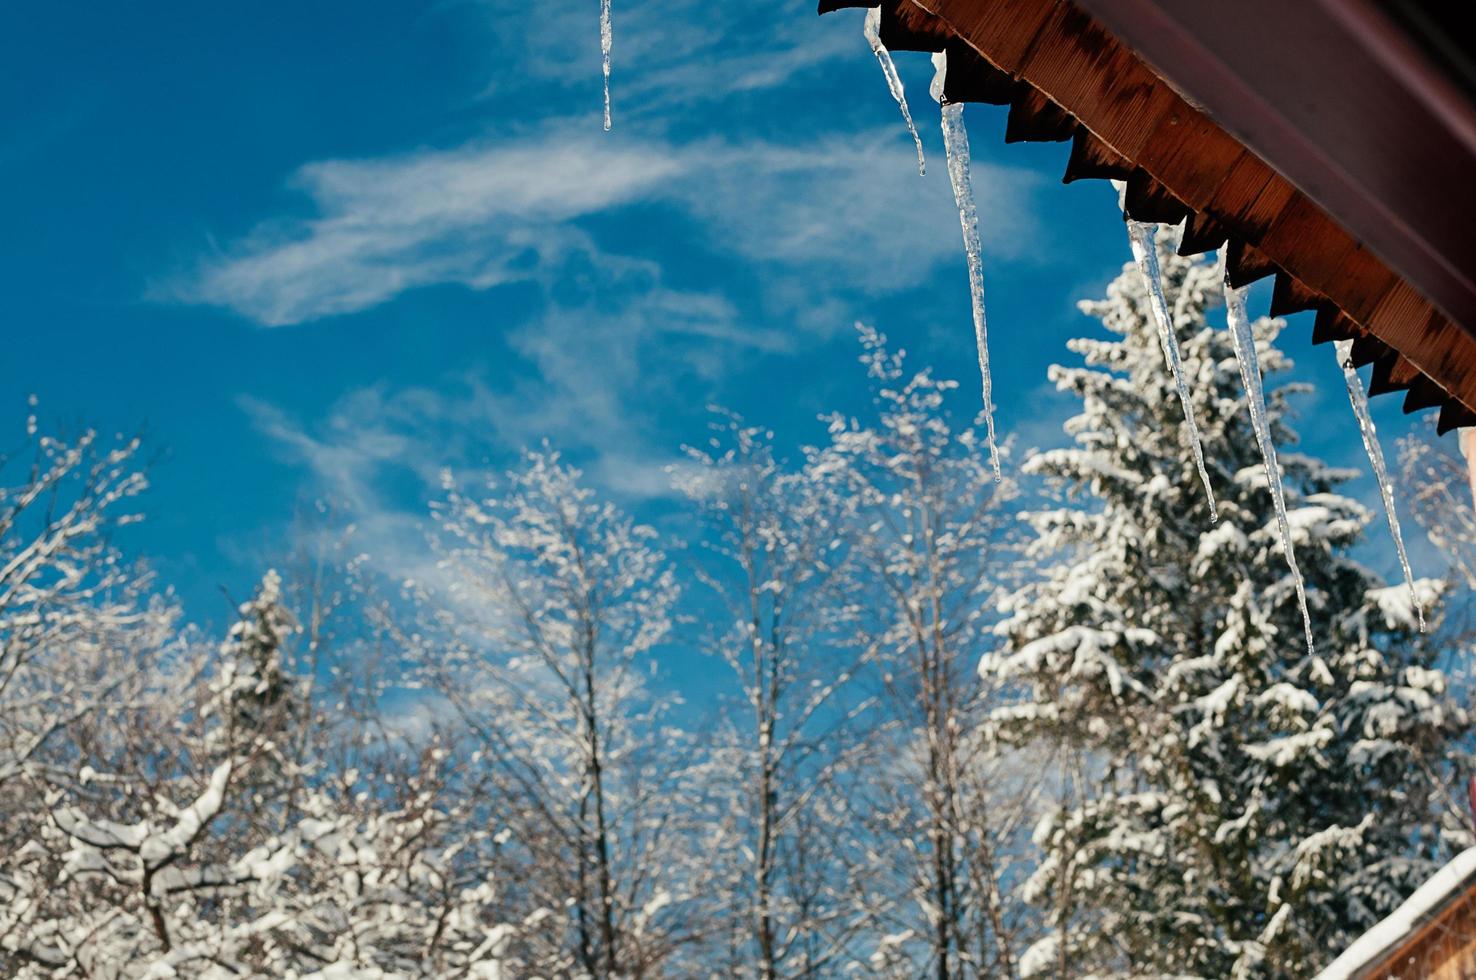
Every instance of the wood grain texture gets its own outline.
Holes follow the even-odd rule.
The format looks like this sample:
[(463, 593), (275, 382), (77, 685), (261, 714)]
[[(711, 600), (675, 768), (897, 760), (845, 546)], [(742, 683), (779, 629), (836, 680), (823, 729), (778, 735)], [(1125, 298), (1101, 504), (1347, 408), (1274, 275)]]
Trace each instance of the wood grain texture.
[(1416, 980), (1470, 980), (1476, 976), (1476, 893), (1466, 891), (1458, 895), (1391, 952), (1359, 973), (1358, 980)]
[(1364, 355), (1376, 340), (1380, 350), (1396, 352), (1412, 376), (1406, 403), (1410, 410), (1457, 401), (1461, 406), (1442, 415), (1454, 419), (1476, 414), (1476, 336), (1455, 323), (1306, 194), (1179, 92), (1076, 3), (1065, 0), (899, 0), (916, 7), (1021, 87), (1011, 102), (1012, 137), (1033, 140), (1073, 138), (1065, 179), (1120, 176), (1129, 168), (1128, 212), (1145, 220), (1176, 222), (1187, 218), (1182, 249), (1187, 254), (1228, 244), (1231, 279), (1239, 285), (1275, 273), (1284, 302), (1319, 310), (1313, 340), (1360, 338)]

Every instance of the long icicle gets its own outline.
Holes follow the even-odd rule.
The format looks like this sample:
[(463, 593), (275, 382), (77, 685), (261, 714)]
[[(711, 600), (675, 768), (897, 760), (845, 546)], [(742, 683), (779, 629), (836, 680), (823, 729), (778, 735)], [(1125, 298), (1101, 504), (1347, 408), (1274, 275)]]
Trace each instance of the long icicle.
[(1148, 288), (1152, 313), (1166, 361), (1174, 380), (1189, 435), (1196, 466), (1206, 494), (1212, 523), (1218, 520), (1216, 504), (1205, 462), (1199, 429), (1196, 422), (1191, 395), (1185, 378), (1176, 334), (1163, 288), (1162, 278), (1155, 245), (1156, 225), (1127, 219), (1127, 224), (1133, 255)]
[(934, 54), (934, 63), (937, 69), (930, 91), (940, 103), (942, 126), (949, 175), (960, 219), (969, 275), (972, 312), (978, 361), (981, 376), (983, 405), (988, 443), (995, 482), (1003, 480), (993, 415), (992, 386), (988, 353), (981, 246), (976, 205), (971, 183), (969, 142), (962, 114), (963, 103), (943, 103), (943, 89), (947, 66), (946, 53)]
[(600, 25), (603, 77), (604, 114), (603, 119), (604, 130), (608, 132), (611, 128), (610, 80), (612, 37), (611, 10), (611, 0), (601, 0)]
[(1359, 376), (1352, 362), (1352, 340), (1340, 340), (1335, 343), (1336, 355), (1343, 373), (1351, 404), (1359, 425), (1360, 433), (1378, 485), (1390, 529), (1413, 607), (1417, 615), (1419, 632), (1426, 632), (1426, 625), (1422, 608), (1416, 590), (1397, 513), (1392, 484), (1370, 411), (1366, 393)]
[(867, 9), (863, 27), (864, 35), (880, 65), (890, 92), (900, 109), (908, 130), (915, 143), (918, 162), (918, 172), (921, 177), (927, 175), (923, 146), (910, 111), (901, 79), (889, 51), (880, 39), (880, 6)]
[(1262, 456), (1275, 510), (1282, 547), (1293, 579), (1300, 607), (1309, 655), (1315, 653), (1313, 636), (1303, 578), (1294, 554), (1288, 519), (1282, 478), (1266, 415), (1266, 406), (1252, 327), (1245, 309), (1243, 291), (1232, 287), (1226, 273), (1224, 284), (1228, 326), (1244, 387), (1253, 428)]

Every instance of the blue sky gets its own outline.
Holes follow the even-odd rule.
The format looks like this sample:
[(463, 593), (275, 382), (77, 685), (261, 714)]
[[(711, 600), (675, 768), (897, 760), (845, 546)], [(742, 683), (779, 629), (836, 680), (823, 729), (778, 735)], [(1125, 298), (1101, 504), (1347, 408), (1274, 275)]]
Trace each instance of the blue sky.
[[(812, 0), (614, 0), (613, 133), (602, 133), (597, 3), (499, 0), (102, 4), (49, 0), (0, 10), (0, 178), (7, 190), (0, 258), (8, 342), (0, 363), (0, 404), (18, 441), (28, 394), (38, 395), (44, 425), (144, 432), (156, 453), (145, 521), (125, 543), (150, 557), (199, 622), (218, 622), (285, 545), (285, 532), (303, 501), (324, 497), (360, 527), (360, 545), (391, 567), (415, 562), (424, 510), (442, 466), (476, 471), (546, 437), (586, 467), (592, 481), (644, 517), (660, 521), (670, 508), (664, 468), (705, 431), (707, 403), (723, 402), (796, 444), (820, 438), (819, 411), (865, 408), (852, 322), (865, 319), (977, 397), (966, 274), (923, 55), (897, 56), (932, 164), (919, 179), (909, 138), (862, 36), (860, 10), (816, 18)], [(1028, 446), (1055, 443), (1069, 407), (1044, 380), (1068, 337), (1092, 328), (1073, 303), (1102, 289), (1130, 254), (1111, 191), (1101, 182), (1060, 185), (1067, 145), (1003, 145), (1004, 110), (970, 105), (1000, 427)], [(1300, 402), (1305, 447), (1338, 463), (1367, 468), (1330, 350), (1307, 346), (1310, 322), (1295, 322), (1284, 343), (1318, 391)], [(1392, 397), (1374, 404), (1387, 448), (1408, 426)], [(1376, 533), (1370, 562), (1394, 573), (1393, 549)], [(1367, 480), (1354, 492), (1376, 504)]]

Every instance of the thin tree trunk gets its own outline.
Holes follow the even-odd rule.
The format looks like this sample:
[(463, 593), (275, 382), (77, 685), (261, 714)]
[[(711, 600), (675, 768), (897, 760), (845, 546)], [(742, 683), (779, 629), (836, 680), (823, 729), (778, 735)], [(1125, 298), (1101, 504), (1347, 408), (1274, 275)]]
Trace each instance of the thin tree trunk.
[(777, 792), (773, 742), (778, 694), (777, 645), (766, 645), (761, 637), (763, 617), (760, 605), (760, 573), (757, 559), (749, 541), (745, 535), (743, 560), (747, 577), (753, 662), (756, 724), (759, 744), (758, 827), (755, 855), (755, 875), (756, 935), (759, 957), (759, 970), (762, 980), (774, 980), (777, 976), (777, 958), (773, 904), (774, 843)]
[(764, 753), (759, 782), (759, 821), (756, 863), (757, 938), (759, 947), (760, 971), (763, 980), (775, 980), (777, 971), (772, 904), (773, 794), (773, 776), (767, 749), (772, 734), (770, 722), (761, 724), (760, 740), (764, 747)]
[(937, 741), (938, 733), (934, 725), (934, 707), (929, 705), (929, 761), (930, 833), (933, 845), (933, 898), (936, 910), (935, 942), (939, 980), (951, 980), (950, 953), (953, 942), (954, 919), (956, 912), (954, 900), (952, 842), (946, 814), (947, 794), (942, 776), (942, 761)]
[(588, 767), (596, 823), (595, 852), (600, 903), (599, 924), (606, 977), (615, 977), (618, 973), (618, 956), (613, 907), (614, 901), (608, 830), (606, 821), (601, 750), (597, 720), (597, 708), (594, 679), (594, 643), (593, 628), (589, 627), (584, 668), (586, 734), (589, 752)]
[(950, 980), (952, 973), (950, 963), (952, 948), (961, 937), (958, 920), (957, 863), (953, 848), (953, 824), (951, 817), (956, 799), (950, 685), (948, 646), (944, 631), (937, 546), (931, 509), (925, 506), (921, 511), (927, 560), (930, 631), (929, 641), (922, 649), (924, 694), (928, 729), (931, 794), (930, 804), (934, 847), (935, 900), (937, 907), (938, 980)]
[(578, 869), (576, 903), (579, 939), (580, 959), (586, 971), (592, 976), (597, 972), (598, 963), (592, 945), (592, 937), (590, 932), (588, 872), (590, 865), (586, 833), (590, 793), (586, 792), (581, 796), (579, 810), (580, 852), (578, 856)]

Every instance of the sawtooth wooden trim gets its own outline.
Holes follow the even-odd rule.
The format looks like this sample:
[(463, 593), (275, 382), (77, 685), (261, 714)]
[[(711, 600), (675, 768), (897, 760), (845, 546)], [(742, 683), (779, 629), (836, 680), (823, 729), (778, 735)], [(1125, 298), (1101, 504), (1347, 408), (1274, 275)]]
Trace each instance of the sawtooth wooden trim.
[(885, 0), (882, 21), (914, 50), (949, 50), (952, 66), (957, 39), (991, 68), (958, 66), (989, 82), (978, 98), (950, 91), (945, 96), (970, 101), (1010, 101), (1012, 140), (1073, 140), (1065, 179), (1112, 177), (1129, 181), (1128, 212), (1144, 220), (1177, 221), (1188, 215), (1183, 248), (1200, 252), (1229, 242), (1232, 280), (1246, 282), (1275, 273), (1280, 294), (1297, 296), (1298, 308), (1319, 310), (1314, 341), (1359, 338), (1397, 356), (1407, 410), (1440, 406), (1442, 424), (1476, 416), (1476, 338), (1454, 323), (1310, 199), (1173, 88), (1087, 12), (1068, 0)]

